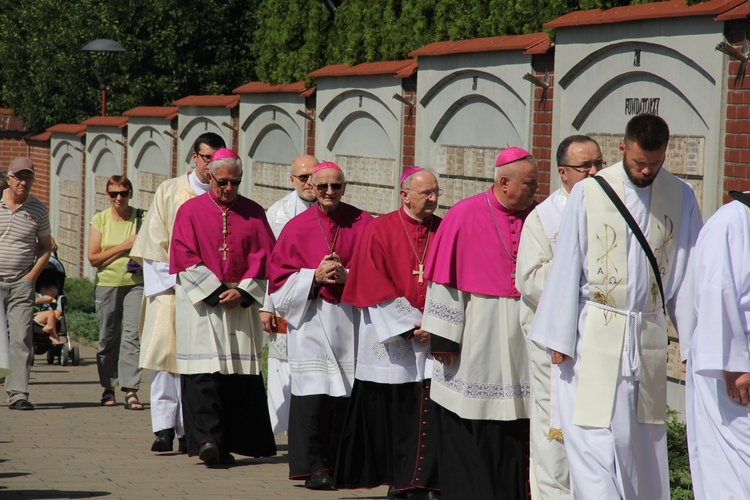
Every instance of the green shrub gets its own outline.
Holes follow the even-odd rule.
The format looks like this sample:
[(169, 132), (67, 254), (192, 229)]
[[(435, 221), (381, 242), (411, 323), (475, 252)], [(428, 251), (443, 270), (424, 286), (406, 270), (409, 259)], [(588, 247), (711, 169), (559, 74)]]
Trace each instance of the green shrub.
[(692, 482), (689, 464), (688, 450), (686, 430), (686, 425), (678, 419), (678, 415), (676, 411), (668, 408), (667, 421), (667, 438), (669, 469), (669, 474), (671, 497), (674, 500), (692, 500), (693, 496), (692, 489)]
[(66, 308), (66, 317), (69, 311), (76, 311), (86, 313), (95, 313), (94, 294), (94, 285), (93, 281), (87, 278), (78, 278), (72, 277), (65, 280), (64, 289), (64, 293), (67, 299)]
[(87, 312), (83, 312), (75, 310), (68, 310), (65, 315), (67, 328), (72, 340), (88, 345), (98, 342), (99, 336), (99, 329), (97, 317), (95, 313)]

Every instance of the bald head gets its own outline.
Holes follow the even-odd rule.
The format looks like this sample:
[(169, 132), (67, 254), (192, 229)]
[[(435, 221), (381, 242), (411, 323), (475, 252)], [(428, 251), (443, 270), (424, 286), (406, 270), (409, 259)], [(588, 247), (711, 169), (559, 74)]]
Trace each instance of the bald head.
[(313, 169), (318, 165), (317, 159), (309, 155), (303, 155), (294, 159), (291, 164), (290, 171), (290, 180), (298, 195), (302, 199), (308, 202), (313, 201), (316, 197), (309, 182), (308, 181)]
[(437, 209), (440, 192), (437, 178), (432, 172), (426, 169), (422, 169), (407, 177), (402, 183), (402, 187), (400, 191), (403, 206), (405, 211), (415, 219), (422, 220), (431, 215)]

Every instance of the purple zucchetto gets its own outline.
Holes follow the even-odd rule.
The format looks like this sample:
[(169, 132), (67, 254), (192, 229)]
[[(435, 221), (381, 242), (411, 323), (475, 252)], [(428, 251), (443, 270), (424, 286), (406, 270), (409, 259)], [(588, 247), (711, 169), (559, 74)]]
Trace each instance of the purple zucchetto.
[(228, 148), (222, 147), (215, 151), (211, 158), (211, 162), (222, 159), (230, 158), (235, 159), (239, 159), (239, 156), (234, 152)]
[(404, 184), (402, 183), (410, 176), (419, 171), (424, 170), (422, 167), (417, 166), (413, 166), (404, 171), (400, 179), (400, 184)]
[(312, 174), (314, 174), (321, 170), (328, 169), (332, 169), (340, 171), (342, 170), (338, 165), (332, 162), (326, 161), (319, 164), (313, 169)]
[(504, 165), (509, 164), (527, 157), (532, 155), (529, 152), (522, 148), (518, 147), (509, 147), (500, 152), (495, 163), (495, 167), (499, 167)]

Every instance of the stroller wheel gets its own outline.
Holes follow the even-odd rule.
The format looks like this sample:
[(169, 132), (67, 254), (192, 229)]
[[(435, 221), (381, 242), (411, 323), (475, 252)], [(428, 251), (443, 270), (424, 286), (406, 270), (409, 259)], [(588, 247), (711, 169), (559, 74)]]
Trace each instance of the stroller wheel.
[(72, 349), (72, 362), (73, 366), (78, 366), (80, 363), (80, 351), (78, 346), (74, 346)]
[(69, 359), (69, 349), (66, 343), (62, 348), (61, 361), (61, 365), (63, 366), (67, 366)]
[(55, 349), (51, 348), (47, 351), (47, 364), (52, 365), (55, 361)]

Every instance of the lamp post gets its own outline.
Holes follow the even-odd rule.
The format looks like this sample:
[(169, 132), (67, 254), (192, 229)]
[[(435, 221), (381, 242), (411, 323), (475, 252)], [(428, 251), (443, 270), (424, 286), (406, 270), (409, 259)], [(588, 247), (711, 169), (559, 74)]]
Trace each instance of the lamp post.
[(107, 39), (96, 39), (83, 47), (81, 51), (104, 55), (100, 58), (105, 60), (98, 69), (96, 64), (93, 65), (93, 71), (98, 81), (101, 94), (101, 112), (102, 116), (106, 116), (106, 93), (108, 80), (110, 73), (112, 61), (115, 53), (127, 52), (118, 42)]

